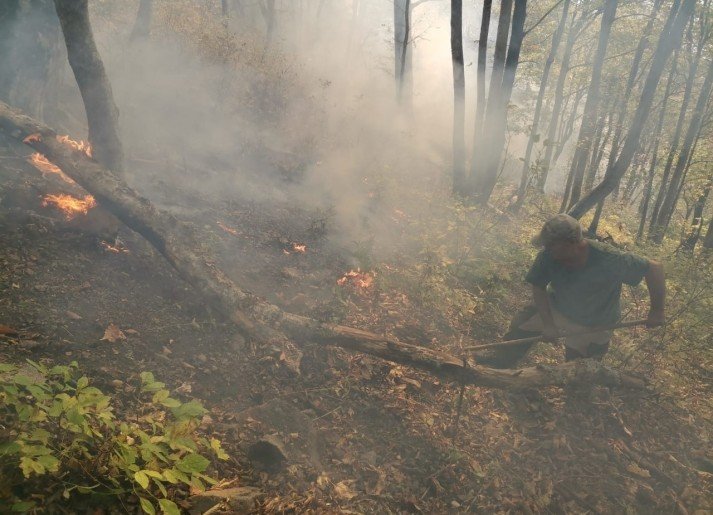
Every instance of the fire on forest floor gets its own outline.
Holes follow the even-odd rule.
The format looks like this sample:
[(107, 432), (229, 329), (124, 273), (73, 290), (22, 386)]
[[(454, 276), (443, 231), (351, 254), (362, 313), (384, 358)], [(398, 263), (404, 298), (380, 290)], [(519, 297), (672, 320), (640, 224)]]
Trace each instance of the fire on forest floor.
[[(311, 418), (325, 444), (324, 471), (298, 465), (276, 475), (254, 472), (239, 443), (215, 430), (235, 459), (220, 467), (218, 475), (261, 486), (269, 495), (263, 510), (275, 513), (283, 511), (429, 513), (472, 510), (479, 512), (665, 512), (710, 508), (710, 477), (695, 464), (706, 451), (705, 434), (690, 421), (689, 415), (664, 397), (606, 389), (564, 392), (557, 387), (519, 395), (473, 387), (466, 390), (457, 436), (452, 435), (460, 387), (409, 369), (368, 357), (328, 348), (306, 348), (298, 375), (267, 347), (246, 343), (231, 326), (211, 312), (156, 254), (132, 233), (121, 236), (131, 253), (103, 250), (90, 237), (34, 232), (31, 227), (0, 230), (0, 283), (10, 285), (0, 300), (1, 323), (15, 332), (0, 335), (1, 360), (18, 363), (27, 358), (63, 362), (76, 359), (95, 384), (121, 398), (130, 394), (123, 386), (140, 371), (149, 370), (185, 398), (203, 398), (215, 423), (229, 423), (237, 412), (277, 397), (288, 401)], [(283, 225), (268, 207), (221, 212), (220, 222), (228, 228), (240, 227), (241, 238), (229, 238), (247, 258), (238, 262), (232, 272), (258, 293), (324, 320), (337, 315), (350, 325), (414, 340), (419, 343), (453, 339), (440, 314), (423, 311), (410, 293), (378, 285), (389, 270), (375, 274), (353, 268), (305, 228)], [(275, 238), (307, 246), (308, 252), (285, 254)], [(536, 358), (545, 363), (562, 357), (545, 353)], [(216, 217), (197, 221), (214, 228)], [(271, 289), (280, 284), (285, 301)], [(224, 268), (232, 255), (226, 251)]]

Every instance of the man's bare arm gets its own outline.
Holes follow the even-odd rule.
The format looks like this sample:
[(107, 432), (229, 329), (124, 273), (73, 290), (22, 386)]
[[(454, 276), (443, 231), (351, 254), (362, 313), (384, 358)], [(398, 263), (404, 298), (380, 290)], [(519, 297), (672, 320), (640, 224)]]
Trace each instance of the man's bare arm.
[(554, 340), (559, 336), (559, 332), (554, 322), (554, 321), (548, 295), (545, 289), (533, 285), (533, 296), (535, 305), (543, 322), (543, 334), (548, 341)]
[(649, 261), (649, 269), (645, 276), (645, 279), (649, 293), (650, 299), (650, 308), (647, 321), (647, 327), (653, 327), (663, 325), (664, 321), (664, 312), (666, 288), (665, 285), (665, 276), (662, 264), (655, 261)]

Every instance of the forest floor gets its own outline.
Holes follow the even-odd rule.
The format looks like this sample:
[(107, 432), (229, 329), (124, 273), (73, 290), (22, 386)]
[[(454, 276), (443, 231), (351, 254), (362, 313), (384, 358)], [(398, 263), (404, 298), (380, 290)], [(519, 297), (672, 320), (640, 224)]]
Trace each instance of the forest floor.
[[(214, 423), (202, 429), (220, 438), (231, 457), (213, 475), (264, 489), (263, 512), (376, 513), (711, 513), (713, 506), (709, 413), (695, 409), (696, 397), (710, 394), (705, 387), (681, 404), (675, 392), (659, 387), (652, 391), (633, 391), (595, 387), (564, 391), (558, 387), (520, 393), (472, 387), (465, 389), (457, 433), (453, 435), (460, 387), (394, 364), (333, 348), (305, 347), (299, 371), (292, 369), (273, 349), (245, 340), (218, 313), (211, 310), (138, 235), (122, 230), (120, 236), (125, 252), (112, 252), (91, 235), (44, 228), (41, 223), (18, 224), (0, 207), (0, 323), (18, 332), (0, 336), (0, 362), (23, 363), (26, 359), (57, 364), (76, 360), (93, 384), (121, 401), (126, 385), (142, 371), (150, 371), (181, 397), (202, 399)], [(324, 238), (324, 221), (319, 214), (286, 204), (190, 198), (191, 208), (176, 213), (205, 228), (207, 241), (222, 251), (219, 265), (240, 284), (289, 310), (395, 336), (414, 343), (438, 345), (458, 354), (458, 344), (498, 340), (510, 314), (524, 305), (527, 295), (521, 269), (496, 269), (472, 283), (478, 299), (469, 324), (438, 309), (439, 292), (448, 291), (449, 283), (426, 273), (428, 266), (374, 262), (373, 285), (338, 279), (355, 266), (355, 258)], [(320, 438), (320, 466), (300, 462), (273, 474), (254, 470), (237, 438), (220, 430), (244, 410), (279, 397), (309, 417)], [(21, 159), (9, 154), (0, 164), (0, 193), (7, 195), (33, 171)], [(524, 245), (523, 222), (510, 219), (495, 235), (511, 250)], [(528, 360), (551, 363), (562, 360), (561, 349), (541, 348)], [(110, 323), (119, 327), (126, 337), (113, 343), (101, 339)], [(180, 191), (167, 188), (163, 205), (181, 206)], [(527, 261), (529, 250), (517, 258)]]

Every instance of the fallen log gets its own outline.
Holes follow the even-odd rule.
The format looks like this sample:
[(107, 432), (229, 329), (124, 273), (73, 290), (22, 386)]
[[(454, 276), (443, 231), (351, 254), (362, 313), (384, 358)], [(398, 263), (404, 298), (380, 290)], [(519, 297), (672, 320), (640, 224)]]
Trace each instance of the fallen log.
[(287, 312), (238, 286), (211, 262), (211, 252), (202, 246), (199, 235), (192, 225), (180, 221), (170, 214), (159, 210), (119, 178), (80, 151), (75, 150), (58, 140), (55, 132), (45, 125), (0, 102), (0, 129), (10, 136), (26, 143), (44, 155), (96, 198), (97, 202), (130, 228), (143, 236), (163, 255), (176, 271), (206, 299), (223, 312), (246, 336), (262, 341), (317, 343), (341, 347), (423, 370), (443, 379), (473, 385), (502, 388), (521, 389), (578, 382), (644, 387), (644, 381), (588, 360), (572, 362), (550, 367), (539, 366), (515, 370), (500, 370), (483, 367), (472, 361), (430, 348), (403, 343), (391, 338), (354, 328), (324, 323)]

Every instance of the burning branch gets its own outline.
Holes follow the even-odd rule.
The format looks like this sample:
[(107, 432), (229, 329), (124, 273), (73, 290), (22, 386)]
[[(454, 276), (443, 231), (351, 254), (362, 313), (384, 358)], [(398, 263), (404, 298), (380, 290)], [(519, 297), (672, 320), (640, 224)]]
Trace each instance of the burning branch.
[(43, 197), (42, 205), (46, 207), (51, 205), (63, 212), (67, 220), (71, 220), (76, 216), (80, 214), (86, 215), (89, 211), (89, 210), (97, 206), (95, 199), (91, 195), (87, 195), (82, 199), (77, 198), (66, 194), (50, 194)]
[(76, 184), (76, 182), (71, 179), (58, 167), (50, 162), (44, 155), (38, 152), (34, 152), (29, 159), (30, 163), (34, 166), (45, 176), (49, 173), (58, 175), (61, 179), (69, 184)]
[(368, 290), (373, 286), (375, 277), (375, 272), (362, 272), (359, 268), (356, 270), (351, 270), (344, 274), (341, 278), (337, 280), (337, 285), (341, 286), (350, 285), (359, 290)]

